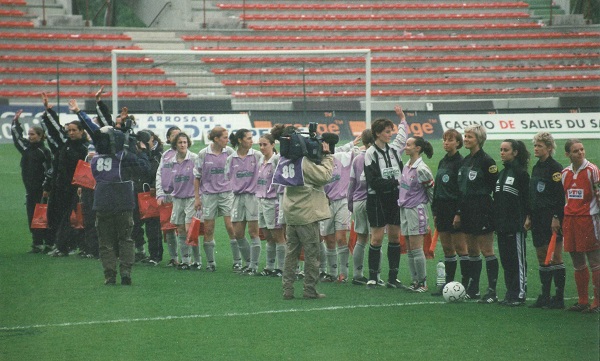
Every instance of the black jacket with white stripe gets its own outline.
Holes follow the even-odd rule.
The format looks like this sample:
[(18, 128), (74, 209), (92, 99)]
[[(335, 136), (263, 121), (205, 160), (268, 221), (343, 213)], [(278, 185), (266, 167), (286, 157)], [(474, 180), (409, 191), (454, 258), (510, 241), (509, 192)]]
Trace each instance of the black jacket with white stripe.
[(526, 218), (530, 213), (529, 183), (530, 177), (525, 168), (515, 160), (504, 164), (505, 168), (499, 173), (495, 188), (493, 195), (494, 221), (496, 232), (524, 232), (524, 225)]

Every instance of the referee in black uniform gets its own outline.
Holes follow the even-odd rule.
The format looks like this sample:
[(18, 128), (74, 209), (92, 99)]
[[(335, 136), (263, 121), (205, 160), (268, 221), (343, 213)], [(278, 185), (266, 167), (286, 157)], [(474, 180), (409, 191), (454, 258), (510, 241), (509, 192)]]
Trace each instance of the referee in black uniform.
[[(463, 145), (463, 137), (456, 129), (447, 129), (443, 135), (443, 146), (447, 154), (440, 160), (435, 180), (434, 195), (431, 207), (434, 218), (435, 226), (439, 234), (445, 257), (444, 261), (446, 273), (445, 284), (454, 281), (457, 265), (460, 258), (462, 279), (461, 283), (466, 286), (469, 278), (468, 269), (469, 258), (468, 256), (465, 236), (463, 232), (453, 226), (454, 217), (458, 208), (458, 200), (460, 195), (458, 181), (458, 172), (464, 158), (458, 151)], [(442, 287), (431, 295), (442, 296)]]
[[(539, 274), (542, 286), (541, 293), (535, 303), (529, 307), (534, 308), (564, 309), (564, 289), (566, 276), (565, 267), (562, 258), (563, 243), (560, 229), (563, 217), (565, 201), (563, 187), (561, 181), (561, 172), (564, 167), (552, 157), (556, 147), (555, 141), (551, 134), (544, 132), (540, 132), (533, 137), (534, 154), (538, 161), (533, 168), (530, 180), (530, 191), (531, 217), (525, 226), (530, 226), (539, 265)], [(553, 232), (557, 233), (556, 245), (553, 257), (549, 264), (545, 264), (548, 247)], [(549, 296), (553, 278), (555, 285), (555, 296)]]
[(482, 149), (487, 137), (485, 128), (480, 125), (472, 125), (465, 128), (463, 143), (470, 152), (464, 159), (459, 170), (458, 179), (460, 195), (458, 207), (454, 221), (454, 226), (461, 229), (466, 234), (469, 257), (469, 280), (467, 287), (467, 299), (480, 299), (479, 282), (482, 266), (481, 253), (485, 257), (488, 280), (488, 292), (480, 301), (484, 303), (492, 303), (497, 302), (496, 287), (499, 268), (498, 260), (494, 252), (493, 241), (493, 219), (491, 194), (494, 190), (498, 171), (495, 161)]

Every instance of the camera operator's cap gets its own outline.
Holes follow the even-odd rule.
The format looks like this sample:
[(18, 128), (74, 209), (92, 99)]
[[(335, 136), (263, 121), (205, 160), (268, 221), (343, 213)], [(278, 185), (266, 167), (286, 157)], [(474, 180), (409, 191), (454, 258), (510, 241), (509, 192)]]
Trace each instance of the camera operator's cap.
[(147, 143), (150, 141), (152, 135), (148, 131), (144, 130), (141, 130), (137, 132), (136, 135), (137, 140), (142, 142)]

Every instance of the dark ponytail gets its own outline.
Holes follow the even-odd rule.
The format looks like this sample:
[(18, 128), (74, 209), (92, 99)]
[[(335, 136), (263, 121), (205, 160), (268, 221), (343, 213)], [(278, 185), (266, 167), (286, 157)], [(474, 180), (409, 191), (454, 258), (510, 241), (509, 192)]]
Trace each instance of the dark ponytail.
[(512, 139), (507, 139), (502, 142), (507, 142), (511, 144), (513, 151), (517, 151), (517, 155), (515, 157), (520, 166), (527, 170), (528, 165), (530, 158), (530, 154), (527, 149), (523, 141)]
[(424, 153), (428, 157), (426, 158), (431, 159), (433, 155), (433, 148), (431, 144), (423, 138), (418, 136), (412, 137), (415, 141), (415, 146), (420, 147), (421, 149), (419, 153), (419, 154)]
[(232, 143), (233, 148), (237, 148), (239, 145), (241, 140), (245, 137), (246, 133), (250, 132), (250, 130), (243, 128), (238, 130), (234, 133), (230, 134), (229, 138), (231, 145)]

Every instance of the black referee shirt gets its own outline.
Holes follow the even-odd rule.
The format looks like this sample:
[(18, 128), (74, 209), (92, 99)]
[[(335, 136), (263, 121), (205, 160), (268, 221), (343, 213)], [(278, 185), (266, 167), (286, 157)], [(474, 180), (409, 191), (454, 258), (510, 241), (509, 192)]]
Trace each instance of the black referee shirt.
[(539, 160), (534, 166), (532, 172), (529, 187), (530, 200), (532, 211), (538, 211), (551, 212), (561, 218), (564, 212), (565, 199), (563, 187), (561, 181), (561, 177), (562, 165), (550, 156), (544, 161)]

